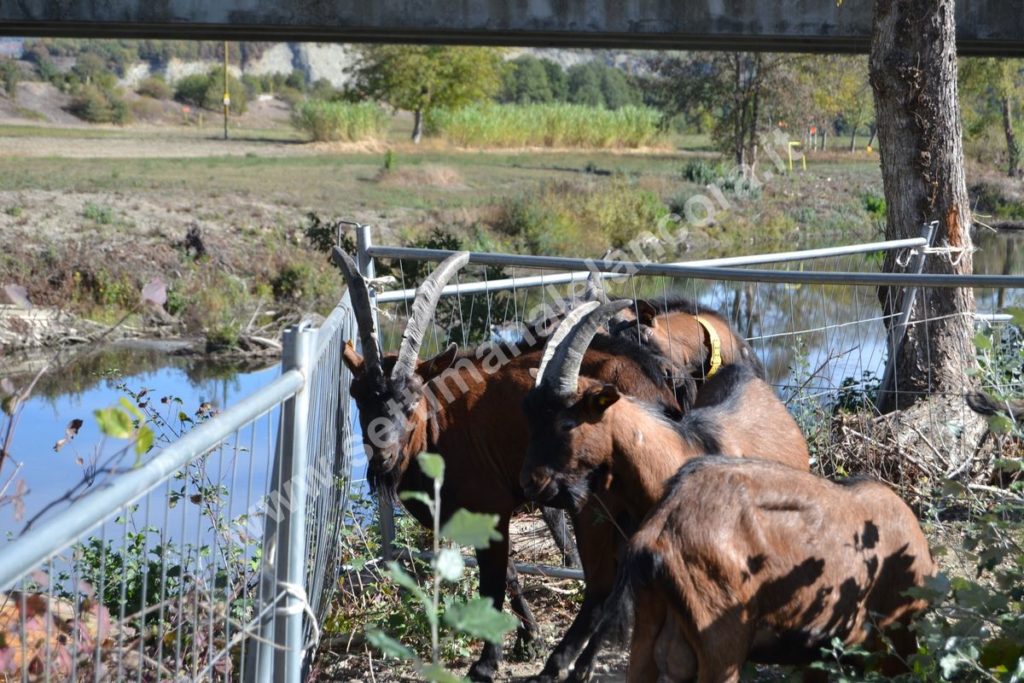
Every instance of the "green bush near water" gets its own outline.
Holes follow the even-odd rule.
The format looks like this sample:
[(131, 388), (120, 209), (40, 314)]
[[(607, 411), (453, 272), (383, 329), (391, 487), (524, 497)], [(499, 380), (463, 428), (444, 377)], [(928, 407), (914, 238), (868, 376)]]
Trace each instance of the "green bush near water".
[(292, 121), (295, 127), (311, 136), (314, 141), (358, 141), (381, 136), (387, 131), (388, 117), (385, 111), (374, 103), (359, 103), (335, 102), (312, 99), (300, 104), (293, 114)]
[(512, 240), (514, 247), (526, 253), (549, 255), (583, 254), (595, 256), (601, 254), (607, 247), (622, 248), (642, 233), (654, 231), (662, 218), (668, 214), (668, 209), (654, 193), (640, 188), (626, 179), (619, 177), (605, 183), (552, 182), (542, 186), (539, 191), (506, 200), (500, 208), (493, 222), (496, 232)]
[(460, 146), (499, 147), (541, 146), (546, 147), (620, 148), (637, 148), (654, 142), (659, 134), (658, 125), (661, 114), (650, 108), (628, 106), (613, 110), (580, 105), (560, 104), (534, 104), (530, 105), (489, 105), (471, 106), (456, 110), (432, 110), (428, 112), (426, 122), (428, 134), (441, 136)]

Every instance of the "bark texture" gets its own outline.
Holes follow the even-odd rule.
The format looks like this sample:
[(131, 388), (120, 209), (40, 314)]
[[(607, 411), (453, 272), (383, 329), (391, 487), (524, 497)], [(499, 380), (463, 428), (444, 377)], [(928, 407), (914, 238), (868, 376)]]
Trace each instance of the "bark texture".
[[(871, 81), (875, 96), (882, 171), (887, 207), (887, 239), (919, 236), (924, 222), (939, 221), (936, 244), (966, 250), (951, 257), (932, 255), (926, 259), (925, 272), (966, 274), (972, 271), (970, 227), (971, 217), (964, 175), (962, 129), (957, 90), (957, 65), (953, 0), (876, 0), (870, 64)], [(974, 365), (973, 328), (974, 296), (970, 289), (930, 288), (919, 292), (904, 342), (897, 355), (894, 391), (884, 391), (878, 402), (883, 412), (906, 408), (931, 394), (941, 393), (951, 397), (962, 396), (970, 381), (966, 371)], [(885, 313), (899, 311), (900, 293), (881, 287), (879, 295)], [(890, 272), (903, 270), (890, 253), (884, 266)]]
[(1020, 177), (1020, 166), (1021, 150), (1014, 131), (1013, 122), (1012, 103), (1010, 97), (1004, 95), (1001, 100), (1001, 111), (1003, 123), (1004, 133), (1006, 140), (1008, 155), (1008, 177)]

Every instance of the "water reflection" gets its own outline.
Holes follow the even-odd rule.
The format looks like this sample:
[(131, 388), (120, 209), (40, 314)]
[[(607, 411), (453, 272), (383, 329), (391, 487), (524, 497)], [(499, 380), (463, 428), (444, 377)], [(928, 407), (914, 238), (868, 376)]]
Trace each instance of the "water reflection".
[[(20, 530), (25, 520), (33, 517), (48, 503), (59, 498), (83, 479), (96, 464), (104, 462), (126, 446), (123, 441), (104, 438), (93, 414), (95, 410), (116, 404), (126, 393), (125, 389), (135, 392), (147, 390), (152, 406), (168, 419), (169, 427), (157, 430), (158, 438), (173, 439), (179, 430), (178, 411), (193, 420), (200, 405), (207, 402), (217, 409), (223, 409), (268, 383), (279, 374), (278, 365), (251, 367), (244, 363), (222, 363), (176, 357), (150, 349), (118, 346), (90, 351), (61, 363), (58, 370), (43, 376), (23, 408), (10, 448), (11, 459), (5, 463), (0, 480), (6, 482), (17, 463), (22, 463), (15, 479), (24, 481), (27, 491), (23, 498), (23, 512), (13, 505), (0, 506), (0, 535)], [(245, 454), (253, 461), (258, 479), (267, 473), (270, 453), (263, 447)], [(57, 452), (54, 446), (72, 419), (81, 419), (83, 423), (76, 437)], [(131, 467), (134, 457), (131, 453), (120, 466)], [(14, 376), (16, 384), (25, 382), (26, 373)], [(171, 399), (166, 403), (160, 403), (165, 396)]]

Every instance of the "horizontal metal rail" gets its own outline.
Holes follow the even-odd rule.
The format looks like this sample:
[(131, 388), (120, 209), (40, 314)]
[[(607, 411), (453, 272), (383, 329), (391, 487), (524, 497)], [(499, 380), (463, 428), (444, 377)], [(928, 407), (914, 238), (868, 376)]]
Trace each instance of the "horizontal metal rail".
[[(689, 261), (669, 264), (693, 267), (723, 267), (757, 265), (808, 260), (839, 256), (922, 247), (927, 245), (927, 241), (921, 237), (844, 246), (774, 253)], [(482, 282), (448, 285), (442, 291), (442, 296), (457, 296), (515, 289), (565, 284), (586, 280), (591, 274), (591, 270), (559, 274), (498, 279)], [(416, 292), (414, 288), (379, 293), (376, 300), (380, 303), (403, 301), (413, 299)], [(604, 279), (615, 279), (629, 277), (623, 273), (607, 273)], [(376, 256), (375, 250), (371, 247), (370, 254)]]
[[(786, 271), (698, 266), (687, 264), (668, 264), (542, 256), (471, 252), (469, 262), (480, 265), (505, 266), (566, 271), (588, 270), (635, 275), (678, 277), (720, 281), (741, 281), (773, 283), (829, 284), (879, 286), (912, 286), (1001, 288), (1024, 288), (1024, 276), (992, 275), (960, 275), (893, 273), (868, 273), (821, 271)], [(440, 261), (456, 252), (447, 250), (378, 246), (373, 246), (367, 250), (371, 257), (431, 261)]]
[[(518, 573), (553, 578), (580, 580), (586, 580), (582, 569), (527, 563), (512, 562)], [(411, 553), (413, 557), (429, 562), (433, 560), (433, 553), (428, 551), (418, 551)], [(472, 557), (463, 557), (464, 564), (469, 567), (477, 567), (477, 560)], [(398, 556), (408, 558), (410, 553), (406, 551), (398, 554)]]
[(305, 376), (298, 370), (289, 370), (257, 392), (221, 413), (214, 419), (202, 424), (157, 454), (137, 469), (125, 472), (28, 531), (0, 550), (0, 590), (5, 590), (49, 557), (61, 551), (116, 510), (142, 497), (198, 456), (208, 451), (238, 429), (258, 418), (297, 393), (305, 383)]

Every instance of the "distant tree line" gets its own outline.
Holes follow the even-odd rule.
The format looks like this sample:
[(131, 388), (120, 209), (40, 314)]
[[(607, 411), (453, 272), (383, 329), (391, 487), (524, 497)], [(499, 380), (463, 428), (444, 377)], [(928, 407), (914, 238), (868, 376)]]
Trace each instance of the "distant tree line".
[(558, 63), (529, 55), (523, 55), (507, 63), (497, 98), (498, 102), (519, 104), (550, 103), (561, 102), (614, 109), (643, 103), (642, 91), (638, 79), (631, 79), (622, 69), (596, 61), (585, 62), (565, 69)]

